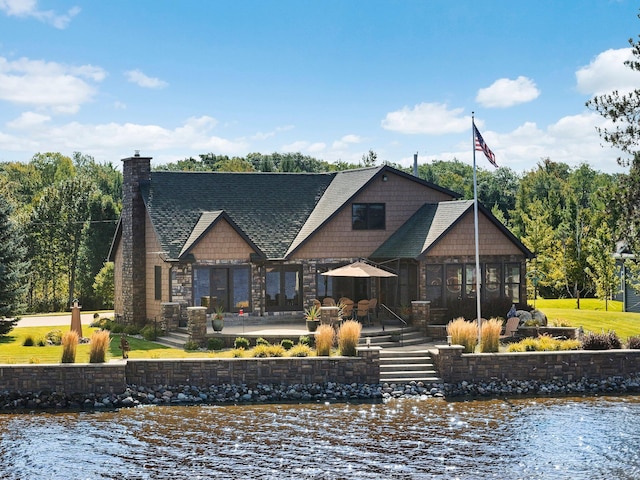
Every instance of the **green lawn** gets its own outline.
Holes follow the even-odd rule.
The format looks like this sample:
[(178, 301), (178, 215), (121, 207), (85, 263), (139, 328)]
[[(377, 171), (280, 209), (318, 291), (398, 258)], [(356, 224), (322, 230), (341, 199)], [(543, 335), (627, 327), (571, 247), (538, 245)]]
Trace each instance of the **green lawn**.
[(545, 313), (550, 325), (556, 323), (577, 327), (582, 326), (584, 330), (598, 333), (611, 330), (615, 331), (622, 340), (626, 340), (628, 337), (640, 335), (640, 313), (630, 313), (622, 312), (622, 302), (609, 302), (606, 312), (604, 302), (596, 299), (581, 299), (581, 310), (576, 309), (576, 299), (561, 299), (555, 300), (537, 299), (535, 307)]
[[(47, 333), (53, 330), (60, 330), (64, 332), (69, 331), (69, 325), (63, 326), (25, 327), (14, 328), (8, 335), (0, 337), (0, 364), (36, 364), (59, 363), (62, 356), (62, 346), (49, 345), (45, 346), (23, 346), (24, 341), (27, 336), (31, 336), (36, 341), (45, 337)], [(178, 349), (174, 349), (138, 338), (128, 337), (131, 350), (128, 358), (191, 358), (213, 357), (217, 355), (210, 352), (188, 352)], [(122, 358), (122, 353), (119, 347), (120, 343), (120, 337), (116, 336), (112, 338), (107, 360), (111, 359)], [(89, 361), (89, 344), (77, 346), (76, 357), (76, 363), (85, 363)], [(83, 326), (83, 335), (88, 338), (97, 329)]]

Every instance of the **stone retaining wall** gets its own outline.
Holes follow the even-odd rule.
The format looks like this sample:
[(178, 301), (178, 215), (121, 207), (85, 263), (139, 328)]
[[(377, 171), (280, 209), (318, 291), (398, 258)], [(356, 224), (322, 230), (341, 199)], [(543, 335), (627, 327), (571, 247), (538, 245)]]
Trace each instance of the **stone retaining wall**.
[(32, 392), (47, 391), (72, 394), (77, 393), (120, 393), (126, 388), (125, 369), (125, 363), (110, 363), (106, 364), (63, 364), (41, 365), (0, 365), (0, 391), (19, 392)]
[(103, 364), (8, 365), (0, 366), (0, 392), (30, 392), (47, 391), (63, 393), (122, 393), (128, 384), (151, 387), (158, 385), (189, 385), (206, 387), (223, 384), (284, 384), (289, 385), (333, 382), (342, 383), (376, 384), (380, 381), (379, 347), (358, 348), (358, 357), (330, 357), (209, 359), (133, 360)]
[(610, 377), (640, 374), (640, 350), (573, 351), (501, 353), (463, 354), (463, 346), (454, 345), (452, 346), (438, 346), (438, 352), (432, 356), (440, 376), (445, 383), (472, 382), (496, 380), (531, 380), (548, 381), (552, 380), (573, 381), (583, 378), (596, 379), (604, 379)]

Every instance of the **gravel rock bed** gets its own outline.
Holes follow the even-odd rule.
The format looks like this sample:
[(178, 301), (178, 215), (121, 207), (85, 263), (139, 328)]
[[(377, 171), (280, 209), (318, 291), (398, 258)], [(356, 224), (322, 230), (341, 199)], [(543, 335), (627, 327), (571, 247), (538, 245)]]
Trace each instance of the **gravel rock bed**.
[(0, 392), (0, 410), (8, 411), (19, 410), (61, 409), (105, 409), (151, 405), (239, 404), (272, 403), (296, 403), (386, 401), (401, 398), (427, 398), (516, 396), (520, 395), (531, 396), (582, 394), (615, 394), (640, 392), (640, 374), (629, 377), (612, 377), (602, 380), (582, 379), (570, 382), (557, 381), (543, 382), (531, 380), (521, 381), (509, 380), (473, 383), (464, 381), (456, 384), (425, 384), (421, 382), (412, 382), (405, 384), (342, 384), (334, 383), (301, 385), (259, 385), (252, 387), (245, 385), (215, 385), (205, 388), (185, 385), (148, 387), (131, 385), (121, 394), (68, 394), (47, 391), (33, 392)]

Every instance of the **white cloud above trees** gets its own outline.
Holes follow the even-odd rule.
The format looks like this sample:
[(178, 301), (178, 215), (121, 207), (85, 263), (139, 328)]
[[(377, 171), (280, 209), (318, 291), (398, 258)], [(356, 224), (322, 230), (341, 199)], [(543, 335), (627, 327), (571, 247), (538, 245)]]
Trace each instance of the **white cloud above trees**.
[(533, 80), (523, 76), (520, 76), (515, 79), (503, 78), (496, 80), (493, 84), (488, 87), (480, 89), (476, 97), (476, 101), (481, 105), (488, 108), (503, 108), (510, 107), (515, 105), (529, 102), (536, 99), (540, 95), (540, 91)]

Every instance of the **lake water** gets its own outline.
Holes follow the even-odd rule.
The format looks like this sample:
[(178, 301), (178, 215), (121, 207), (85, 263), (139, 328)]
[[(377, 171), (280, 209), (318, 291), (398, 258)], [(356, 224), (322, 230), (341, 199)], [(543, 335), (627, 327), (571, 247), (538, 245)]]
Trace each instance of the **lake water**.
[(25, 413), (0, 414), (0, 479), (214, 479), (216, 474), (233, 479), (487, 479), (640, 479), (640, 396), (614, 397), (513, 399), (503, 400), (448, 401), (441, 399), (399, 399), (387, 403), (219, 406), (157, 406), (97, 412)]

